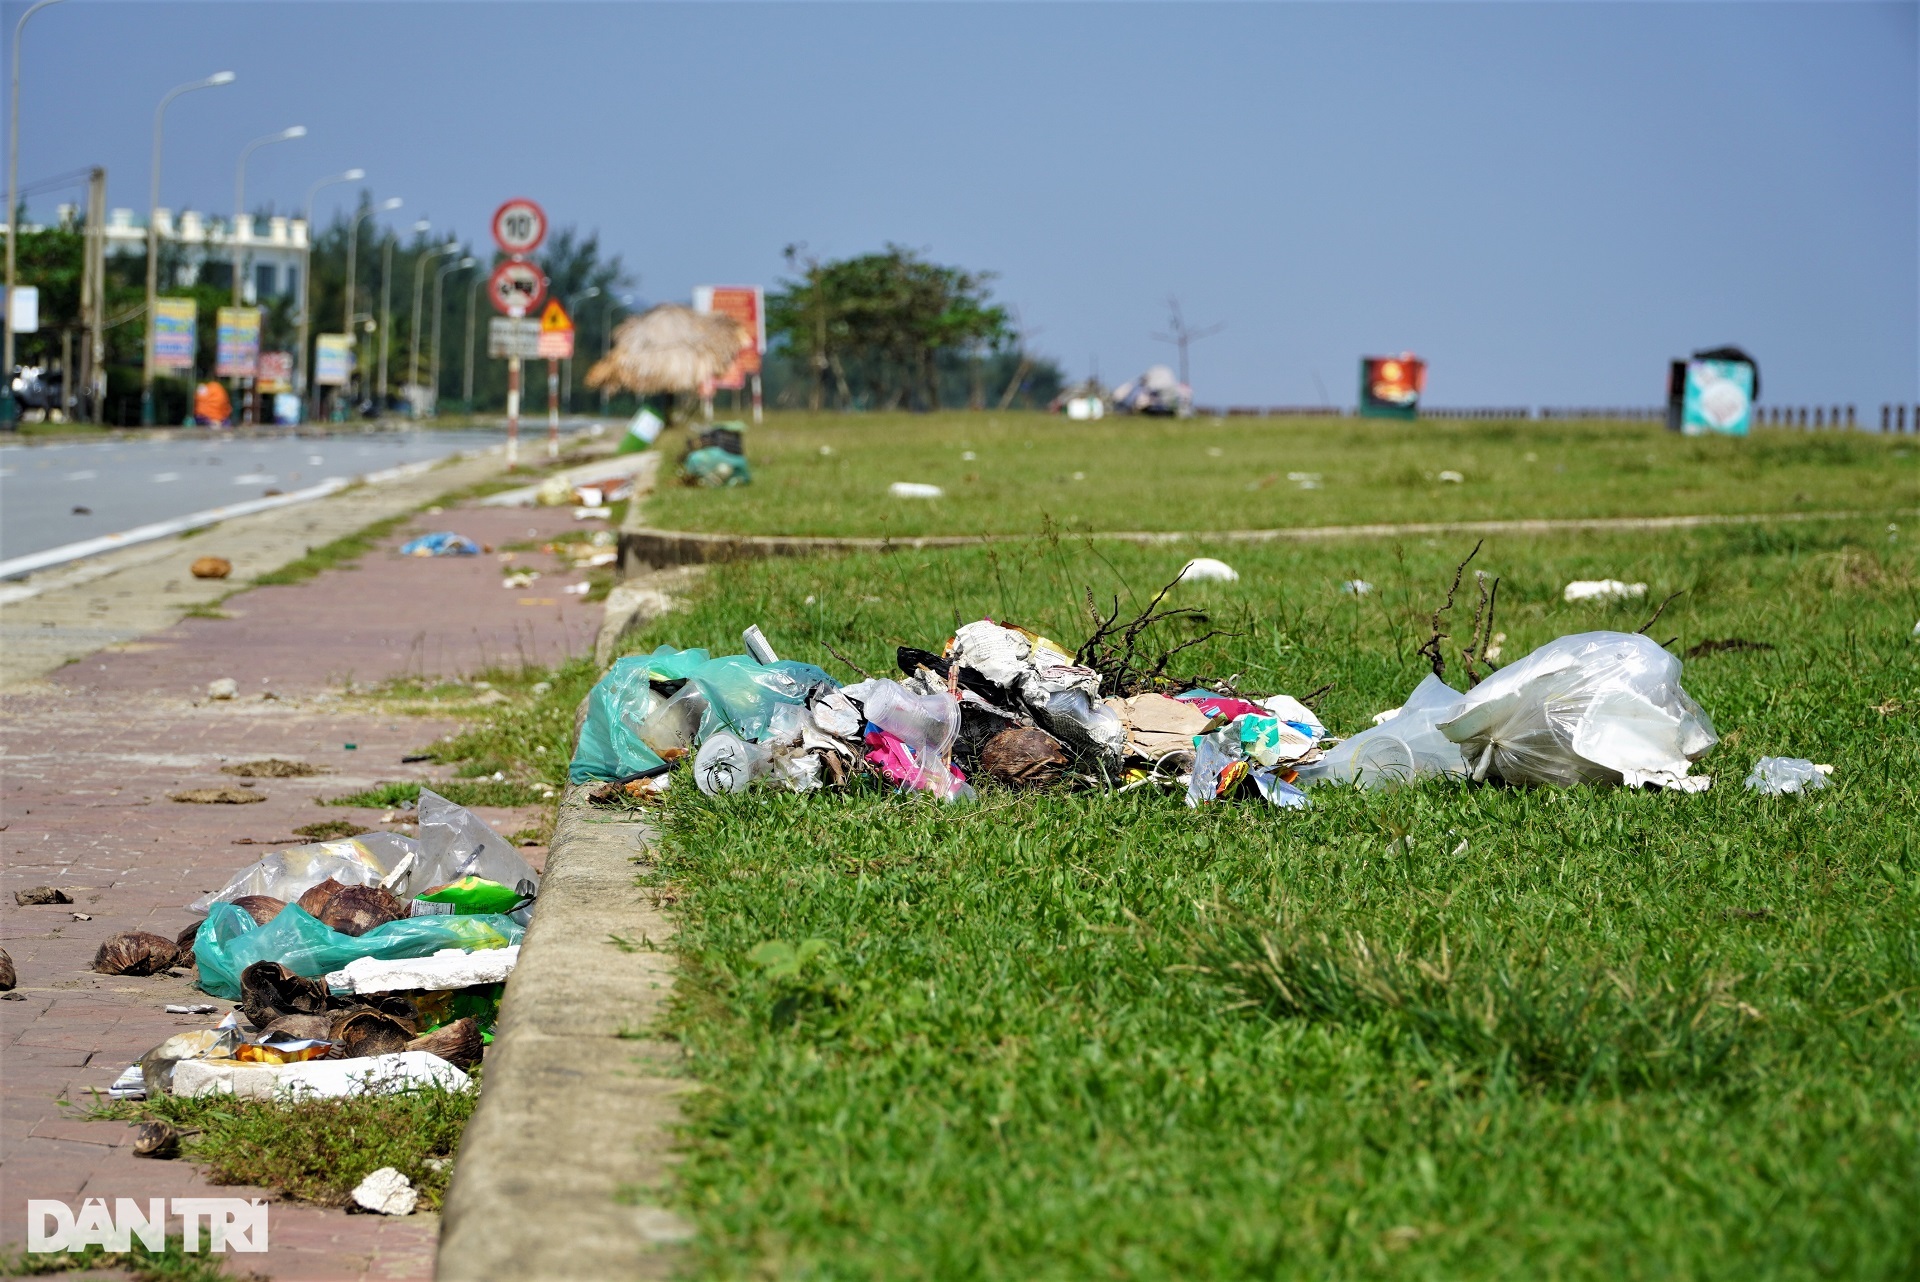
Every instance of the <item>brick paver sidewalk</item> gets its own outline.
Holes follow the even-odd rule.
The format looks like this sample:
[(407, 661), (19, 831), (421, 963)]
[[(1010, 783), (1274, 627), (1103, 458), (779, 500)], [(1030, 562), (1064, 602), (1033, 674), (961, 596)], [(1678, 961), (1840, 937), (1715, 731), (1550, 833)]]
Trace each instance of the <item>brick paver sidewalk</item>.
[[(19, 1000), (0, 1001), (0, 1244), (13, 1251), (24, 1243), (27, 1199), (276, 1195), (268, 1190), (210, 1187), (191, 1163), (133, 1158), (126, 1124), (79, 1121), (60, 1098), (83, 1102), (164, 1037), (218, 1018), (167, 1015), (165, 1004), (208, 1000), (186, 977), (112, 978), (89, 970), (100, 941), (134, 927), (173, 936), (191, 919), (183, 905), (266, 851), (235, 840), (279, 841), (295, 826), (338, 817), (378, 827), (381, 813), (317, 807), (314, 801), (384, 780), (427, 778), (432, 767), (400, 760), (454, 724), (398, 717), (338, 694), (342, 680), (369, 682), (403, 674), (460, 675), (491, 665), (552, 662), (589, 651), (601, 610), (559, 590), (578, 578), (539, 553), (517, 558), (546, 572), (528, 589), (503, 590), (497, 557), (409, 559), (390, 551), (413, 532), (447, 527), (493, 545), (577, 528), (567, 510), (470, 509), (423, 517), (354, 570), (332, 572), (299, 586), (255, 589), (227, 602), (231, 620), (196, 619), (69, 666), (37, 689), (1, 696), (0, 938), (19, 970)], [(283, 1279), (429, 1277), (437, 1223), (431, 1215), (386, 1219), (276, 1201), (270, 1216), (270, 1254), (231, 1256), (231, 1269)], [(240, 806), (174, 803), (169, 792), (237, 782), (218, 766), (269, 755), (308, 761), (331, 773), (311, 778), (257, 780), (268, 801)], [(70, 890), (72, 906), (17, 907), (12, 892), (45, 883)], [(206, 684), (223, 675), (238, 680), (242, 696), (234, 702), (206, 702)], [(536, 820), (536, 812), (482, 811), (507, 833)]]

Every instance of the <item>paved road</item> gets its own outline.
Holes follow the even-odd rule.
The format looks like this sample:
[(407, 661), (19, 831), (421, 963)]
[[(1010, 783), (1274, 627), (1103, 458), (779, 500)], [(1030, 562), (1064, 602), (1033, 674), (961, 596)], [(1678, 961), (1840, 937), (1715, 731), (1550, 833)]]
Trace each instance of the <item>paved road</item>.
[(346, 478), (503, 441), (505, 434), (491, 431), (421, 431), (313, 438), (128, 440), (0, 447), (0, 560), (257, 497), (270, 490), (292, 491), (336, 477)]

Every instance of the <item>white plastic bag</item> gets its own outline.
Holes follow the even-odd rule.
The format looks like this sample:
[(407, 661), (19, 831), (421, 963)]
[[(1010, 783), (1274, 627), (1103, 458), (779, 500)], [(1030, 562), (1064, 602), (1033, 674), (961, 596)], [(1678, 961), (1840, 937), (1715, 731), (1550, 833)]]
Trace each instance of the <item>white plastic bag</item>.
[(1806, 759), (1775, 757), (1760, 757), (1745, 782), (1746, 789), (1766, 795), (1783, 795), (1815, 790), (1829, 786), (1829, 776), (1834, 768), (1830, 765), (1820, 765)]
[(1366, 789), (1388, 788), (1428, 778), (1443, 777), (1465, 778), (1469, 771), (1459, 746), (1442, 733), (1436, 724), (1452, 716), (1461, 705), (1463, 696), (1432, 674), (1424, 677), (1393, 717), (1332, 747), (1318, 760), (1299, 768), (1299, 782), (1303, 787), (1323, 783), (1354, 784)]
[[(1494, 674), (1462, 698), (1458, 709), (1438, 728), (1460, 747), (1475, 779), (1498, 778), (1509, 783), (1568, 786), (1585, 783), (1653, 784), (1698, 789), (1704, 783), (1686, 779), (1688, 769), (1718, 741), (1706, 712), (1680, 687), (1680, 661), (1646, 636), (1616, 632), (1593, 632), (1560, 637)], [(1381, 728), (1398, 727), (1407, 712)]]

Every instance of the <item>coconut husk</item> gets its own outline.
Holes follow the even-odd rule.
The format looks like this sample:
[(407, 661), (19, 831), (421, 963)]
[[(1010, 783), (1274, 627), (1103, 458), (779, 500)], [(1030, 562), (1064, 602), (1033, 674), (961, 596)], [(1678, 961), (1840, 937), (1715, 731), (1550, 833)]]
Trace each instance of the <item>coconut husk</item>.
[(328, 994), (324, 981), (296, 975), (279, 962), (261, 961), (249, 965), (241, 974), (241, 1011), (255, 1027), (264, 1028), (285, 1015), (317, 1015), (326, 1011)]
[(310, 888), (299, 897), (298, 907), (320, 920), (326, 908), (337, 894), (347, 887), (331, 877)]
[(0, 991), (11, 991), (17, 986), (17, 977), (14, 965), (10, 956), (4, 949), (0, 949)]
[(379, 926), (406, 916), (408, 909), (397, 897), (381, 886), (345, 886), (329, 900), (319, 918), (327, 926), (344, 934), (357, 937)]
[(169, 1123), (162, 1121), (149, 1121), (138, 1125), (132, 1147), (135, 1156), (159, 1159), (168, 1159), (177, 1155), (182, 1133)]
[(199, 579), (225, 579), (232, 573), (232, 564), (228, 559), (214, 556), (205, 556), (196, 559), (190, 566), (192, 576)]
[(344, 1057), (354, 1058), (396, 1053), (406, 1049), (413, 1036), (413, 1030), (401, 1021), (385, 1013), (368, 1009), (337, 1013), (333, 1021), (330, 1038), (343, 1053)]
[(230, 902), (236, 907), (248, 913), (254, 920), (257, 925), (265, 925), (274, 920), (287, 905), (285, 900), (267, 895), (249, 895), (239, 897)]
[(93, 969), (102, 974), (144, 976), (167, 970), (177, 964), (178, 949), (175, 943), (161, 936), (142, 931), (125, 931), (112, 936), (100, 946), (93, 963)]
[(177, 960), (175, 964), (186, 969), (196, 965), (196, 961), (194, 948), (198, 932), (205, 922), (195, 921), (184, 928), (176, 938)]
[(63, 890), (49, 886), (41, 886), (15, 892), (16, 905), (21, 906), (35, 906), (65, 904), (71, 904), (73, 900), (69, 894)]
[(265, 794), (240, 787), (220, 786), (211, 788), (191, 789), (169, 794), (171, 800), (184, 803), (203, 804), (249, 804), (268, 800)]
[(1062, 778), (1071, 761), (1058, 740), (1044, 731), (1031, 727), (1014, 727), (1002, 731), (984, 744), (980, 756), (981, 767), (997, 782), (1010, 788), (1029, 789), (1051, 786)]
[(331, 1014), (292, 1014), (274, 1019), (262, 1028), (262, 1034), (277, 1034), (303, 1040), (326, 1040), (330, 1038), (333, 1020)]
[(322, 768), (308, 763), (274, 758), (224, 765), (220, 772), (234, 776), (253, 778), (284, 778), (305, 777), (326, 773)]
[(464, 1070), (478, 1064), (485, 1048), (481, 1032), (474, 1018), (469, 1015), (406, 1043), (406, 1050), (423, 1050), (435, 1055)]
[(690, 392), (726, 373), (749, 338), (735, 319), (715, 314), (703, 315), (678, 304), (662, 304), (622, 323), (614, 332), (608, 353), (588, 371), (585, 381), (590, 388), (628, 391), (641, 395), (668, 392)]

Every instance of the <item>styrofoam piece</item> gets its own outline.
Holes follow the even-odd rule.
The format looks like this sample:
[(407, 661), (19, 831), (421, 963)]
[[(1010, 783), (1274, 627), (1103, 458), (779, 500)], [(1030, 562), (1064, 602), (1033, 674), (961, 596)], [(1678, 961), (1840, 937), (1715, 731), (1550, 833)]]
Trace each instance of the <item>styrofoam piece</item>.
[(406, 1051), (392, 1054), (336, 1060), (318, 1060), (282, 1065), (260, 1065), (227, 1060), (182, 1060), (173, 1069), (173, 1094), (185, 1097), (225, 1094), (248, 1099), (304, 1098), (337, 1098), (363, 1093), (388, 1093), (426, 1087), (466, 1090), (471, 1080), (455, 1066), (427, 1051)]
[(387, 960), (365, 957), (349, 962), (347, 966), (326, 976), (327, 985), (332, 992), (362, 994), (416, 990), (437, 991), (504, 982), (516, 966), (520, 945), (469, 952), (459, 949), (444, 949), (425, 957)]

